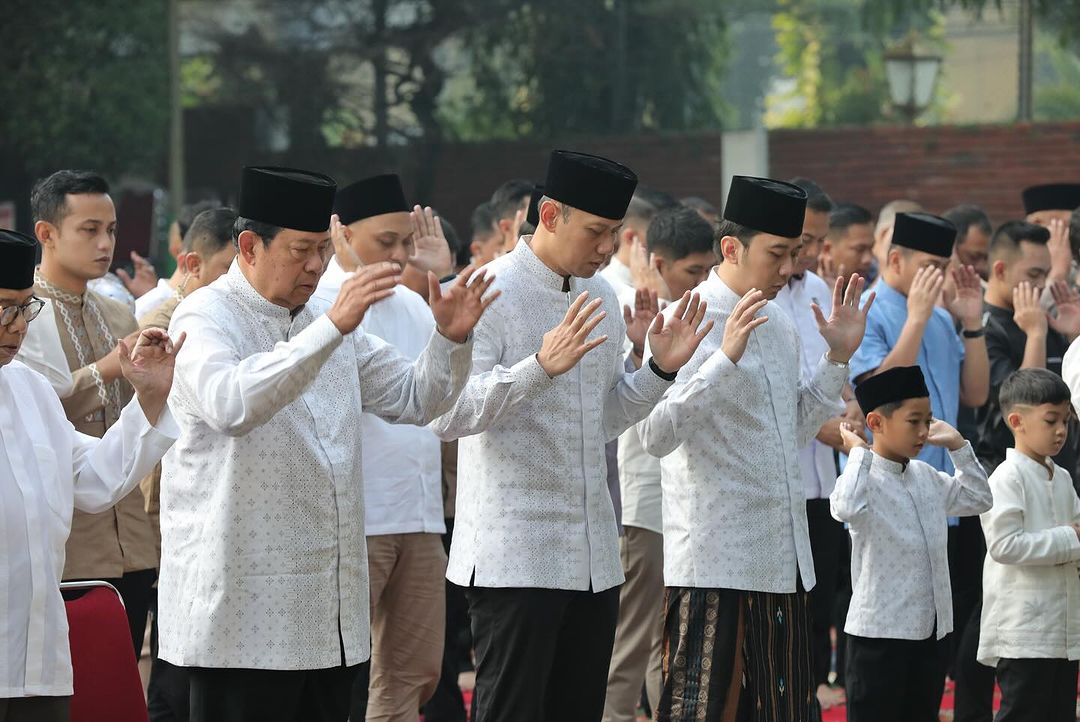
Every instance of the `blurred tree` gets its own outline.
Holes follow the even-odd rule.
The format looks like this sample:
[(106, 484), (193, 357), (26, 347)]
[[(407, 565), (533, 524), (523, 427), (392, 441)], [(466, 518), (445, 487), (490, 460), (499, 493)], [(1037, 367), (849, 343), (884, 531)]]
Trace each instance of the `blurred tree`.
[(37, 176), (62, 167), (91, 167), (113, 178), (125, 173), (157, 175), (163, 160), (168, 120), (167, 4), (163, 0), (72, 2), (65, 0), (6, 0), (0, 31), (0, 93), (5, 106), (0, 116), (0, 155), (4, 160), (4, 175)]

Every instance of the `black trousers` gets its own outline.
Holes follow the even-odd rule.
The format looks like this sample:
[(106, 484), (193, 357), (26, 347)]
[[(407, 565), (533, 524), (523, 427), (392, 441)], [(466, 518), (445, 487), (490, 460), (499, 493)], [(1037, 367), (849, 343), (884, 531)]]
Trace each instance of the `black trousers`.
[(347, 722), (349, 715), (350, 689), (358, 668), (342, 666), (328, 669), (293, 671), (263, 670), (227, 668), (186, 668), (190, 679), (190, 709), (192, 722)]
[(466, 590), (476, 653), (475, 722), (600, 722), (603, 713), (608, 673), (618, 614), (619, 587), (600, 592), (556, 590), (531, 588), (495, 588), (471, 587)]
[(851, 566), (851, 548), (850, 535), (845, 531), (844, 539), (840, 552), (840, 565), (838, 575), (836, 598), (833, 610), (833, 623), (836, 630), (836, 660), (835, 669), (836, 673), (835, 684), (840, 687), (846, 687), (846, 658), (847, 648), (846, 635), (844, 631), (849, 606), (852, 595)]
[(984, 538), (979, 517), (961, 517), (959, 526), (949, 528), (949, 562), (953, 588), (954, 628), (952, 635), (954, 644), (950, 675), (955, 681), (955, 722), (991, 722), (993, 715), (994, 669), (978, 663), (976, 659), (981, 624), (982, 594), (981, 574), (986, 551)]
[(919, 641), (859, 637), (848, 633), (847, 638), (846, 680), (847, 722), (938, 722), (948, 656), (948, 641), (931, 638)]
[[(443, 659), (440, 679), (433, 695), (423, 707), (425, 722), (466, 722), (466, 712), (462, 692), (458, 683), (458, 677), (469, 657), (471, 648), (469, 629), (468, 605), (463, 588), (446, 580), (446, 621)], [(454, 518), (448, 518), (446, 522), (447, 532), (443, 537), (443, 543), (448, 555), (452, 539)]]
[(953, 677), (955, 681), (955, 701), (954, 718), (955, 722), (990, 722), (993, 718), (993, 701), (995, 678), (995, 669), (979, 663), (976, 659), (981, 626), (981, 617), (982, 605), (981, 601), (972, 611), (969, 619), (958, 636), (957, 649), (953, 665)]
[(1000, 659), (997, 666), (997, 679), (1002, 691), (1001, 706), (995, 722), (1074, 722), (1075, 718), (1077, 688), (1078, 662), (1061, 659)]
[(187, 668), (174, 665), (158, 657), (158, 622), (157, 589), (152, 589), (150, 622), (151, 626), (150, 638), (151, 668), (147, 692), (147, 702), (150, 722), (188, 722), (190, 715), (190, 689)]
[[(148, 616), (154, 594), (153, 586), (157, 578), (156, 568), (125, 573), (121, 578), (102, 579), (117, 589), (123, 601), (127, 616), (136, 659), (141, 658)], [(87, 580), (64, 580), (68, 581), (89, 581)]]
[(833, 612), (836, 600), (842, 552), (847, 535), (842, 523), (835, 520), (831, 515), (829, 499), (808, 499), (806, 503), (808, 527), (816, 579), (816, 585), (810, 593), (810, 607), (812, 624), (811, 639), (813, 658), (813, 681), (815, 686), (827, 684), (831, 667), (832, 645), (829, 633), (833, 623)]

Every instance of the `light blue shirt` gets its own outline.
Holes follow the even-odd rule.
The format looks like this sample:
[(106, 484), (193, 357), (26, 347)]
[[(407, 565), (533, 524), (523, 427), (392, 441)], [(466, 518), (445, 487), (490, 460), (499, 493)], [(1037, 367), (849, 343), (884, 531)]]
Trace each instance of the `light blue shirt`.
[[(959, 405), (961, 369), (965, 354), (963, 343), (956, 331), (951, 316), (943, 309), (935, 307), (925, 329), (916, 362), (923, 372), (929, 392), (933, 416), (956, 427)], [(881, 279), (875, 287), (877, 298), (868, 315), (864, 340), (850, 361), (850, 377), (853, 384), (856, 378), (879, 367), (898, 341), (907, 316), (907, 298)], [(926, 445), (917, 458), (948, 474), (953, 473), (954, 468), (946, 448)]]

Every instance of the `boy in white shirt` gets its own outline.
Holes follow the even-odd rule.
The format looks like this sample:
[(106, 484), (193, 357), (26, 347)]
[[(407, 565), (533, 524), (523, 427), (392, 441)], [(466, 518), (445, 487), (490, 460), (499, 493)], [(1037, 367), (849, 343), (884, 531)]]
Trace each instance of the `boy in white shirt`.
[[(947, 548), (947, 516), (973, 515), (990, 509), (992, 500), (985, 474), (970, 445), (953, 427), (932, 417), (929, 392), (919, 366), (893, 367), (858, 384), (855, 394), (874, 438), (870, 448), (847, 423), (840, 428), (851, 456), (830, 497), (833, 517), (849, 524), (852, 543), (852, 595), (845, 630), (848, 635), (846, 681), (848, 722), (937, 722), (944, 684), (947, 647), (941, 642), (953, 627)], [(926, 444), (946, 447), (957, 472), (952, 477), (915, 458)]]
[(983, 573), (984, 598), (977, 661), (995, 668), (1002, 695), (997, 722), (1037, 721), (1042, 722), (1074, 721), (1080, 651), (1080, 580), (1076, 571), (1080, 556), (1080, 504), (1069, 473), (1050, 459), (1062, 449), (1067, 437), (1067, 426), (1072, 415), (1069, 387), (1060, 377), (1044, 368), (1020, 369), (1005, 380), (999, 393), (1001, 411), (1014, 437), (1015, 448), (1008, 449), (1005, 458), (988, 480), (994, 497), (994, 507), (980, 516), (988, 550)]

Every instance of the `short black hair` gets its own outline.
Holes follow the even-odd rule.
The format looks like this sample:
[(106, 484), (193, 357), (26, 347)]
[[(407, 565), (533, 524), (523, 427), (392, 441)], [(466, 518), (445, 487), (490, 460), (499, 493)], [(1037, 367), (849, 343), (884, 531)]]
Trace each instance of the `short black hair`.
[(440, 223), (441, 229), (446, 240), (452, 257), (456, 259), (460, 252), (462, 244), (460, 237), (453, 225), (443, 216), (436, 214)]
[(989, 248), (988, 254), (991, 261), (999, 260), (1002, 256), (1011, 257), (1019, 250), (1019, 243), (1026, 242), (1044, 246), (1049, 240), (1050, 234), (1048, 229), (1039, 225), (1019, 220), (1011, 220), (1002, 224), (993, 234)]
[(749, 248), (752, 239), (761, 232), (749, 228), (733, 221), (725, 219), (721, 219), (715, 231), (714, 252), (717, 258), (717, 263), (723, 263), (724, 259), (721, 246), (721, 240), (726, 236), (732, 236), (738, 239), (744, 248)]
[(972, 204), (961, 204), (943, 212), (942, 217), (952, 223), (957, 228), (957, 242), (961, 244), (972, 226), (990, 235), (993, 231), (989, 216), (982, 207)]
[(803, 177), (795, 177), (788, 182), (797, 186), (803, 190), (807, 195), (807, 202), (806, 207), (810, 210), (820, 213), (828, 213), (832, 210), (834, 205), (831, 199), (820, 186), (810, 179)]
[(1070, 218), (1069, 229), (1069, 241), (1072, 254), (1074, 260), (1080, 259), (1080, 207), (1073, 210)]
[(679, 260), (693, 254), (709, 252), (713, 250), (715, 239), (715, 228), (695, 210), (684, 206), (679, 205), (658, 211), (648, 226), (647, 239), (648, 251), (657, 252), (672, 260)]
[(907, 399), (888, 402), (872, 410), (873, 413), (876, 413), (887, 418), (891, 417), (894, 412), (900, 408)]
[(273, 239), (283, 230), (282, 227), (238, 216), (234, 224), (233, 233), (233, 241), (236, 248), (239, 249), (239, 235), (245, 231), (250, 231), (254, 233), (262, 239), (264, 246), (269, 246)]
[(106, 180), (100, 175), (92, 171), (82, 170), (60, 170), (36, 182), (31, 192), (31, 208), (33, 221), (44, 221), (58, 226), (69, 212), (66, 200), (66, 195), (108, 194), (110, 189)]
[(471, 237), (479, 236), (488, 237), (498, 232), (497, 225), (499, 217), (496, 213), (493, 202), (486, 201), (479, 204), (473, 211), (470, 219), (471, 231)]
[(506, 218), (513, 218), (514, 214), (530, 199), (535, 185), (533, 181), (518, 178), (509, 180), (500, 185), (493, 193), (490, 202), (498, 220)]
[(232, 240), (237, 218), (237, 213), (234, 209), (225, 207), (215, 207), (201, 212), (192, 219), (187, 232), (183, 237), (182, 252), (197, 252), (205, 260), (227, 247)]
[(1071, 393), (1069, 387), (1060, 376), (1044, 368), (1018, 369), (1007, 377), (1000, 387), (999, 396), (999, 404), (1002, 414), (1006, 415), (1018, 406), (1036, 406), (1044, 404), (1058, 404), (1071, 401)]
[(176, 221), (181, 239), (186, 236), (196, 217), (205, 211), (222, 207), (220, 203), (208, 200), (204, 200), (191, 204), (186, 204), (182, 207), (177, 216)]
[(692, 209), (700, 213), (704, 213), (719, 216), (720, 214), (719, 209), (710, 202), (703, 198), (696, 196), (690, 196), (680, 199), (679, 203), (684, 206)]
[(856, 225), (874, 225), (874, 219), (870, 211), (863, 207), (853, 203), (840, 203), (835, 205), (830, 213), (829, 222), (830, 227), (829, 235), (835, 238), (838, 235), (845, 234), (850, 227)]

